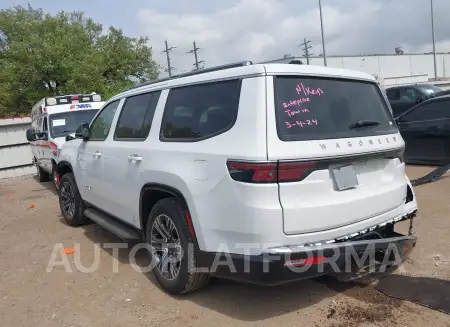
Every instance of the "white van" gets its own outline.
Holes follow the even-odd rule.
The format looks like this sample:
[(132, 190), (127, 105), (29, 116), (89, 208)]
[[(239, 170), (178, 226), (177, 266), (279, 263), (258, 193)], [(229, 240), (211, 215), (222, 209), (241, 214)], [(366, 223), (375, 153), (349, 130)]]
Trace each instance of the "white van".
[(31, 143), (32, 155), (32, 159), (37, 168), (38, 176), (40, 182), (48, 181), (51, 177), (56, 187), (58, 186), (55, 168), (58, 162), (58, 155), (62, 145), (66, 142), (66, 136), (74, 133), (79, 125), (85, 123), (89, 123), (104, 103), (100, 94), (93, 93), (91, 94), (65, 95), (61, 96), (49, 97), (42, 99), (33, 106), (31, 114), (32, 122), (32, 127), (26, 131), (27, 140)]

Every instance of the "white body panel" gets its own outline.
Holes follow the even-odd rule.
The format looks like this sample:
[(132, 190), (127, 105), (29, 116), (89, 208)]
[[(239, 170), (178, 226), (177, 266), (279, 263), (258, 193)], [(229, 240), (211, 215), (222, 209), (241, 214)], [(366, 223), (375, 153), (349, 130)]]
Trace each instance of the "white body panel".
[[(123, 105), (123, 100), (115, 113), (108, 138), (102, 142), (75, 140), (68, 142), (62, 148), (59, 160), (71, 163), (83, 199), (137, 228), (141, 228), (139, 195), (144, 185), (150, 183), (165, 185), (178, 190), (187, 202), (200, 249), (207, 252), (227, 251), (240, 254), (258, 254), (274, 246), (307, 244), (327, 241), (357, 232), (401, 217), (416, 210), (416, 200), (405, 204), (406, 192), (409, 181), (404, 172), (404, 164), (398, 159), (373, 159), (353, 162), (359, 181), (358, 188), (341, 192), (334, 191), (328, 170), (316, 170), (301, 182), (258, 184), (237, 182), (231, 178), (226, 163), (229, 159), (254, 162), (285, 160), (303, 160), (332, 158), (400, 149), (405, 145), (399, 133), (375, 137), (295, 142), (284, 142), (278, 139), (275, 125), (272, 74), (297, 74), (317, 76), (330, 76), (360, 80), (374, 81), (372, 76), (362, 73), (320, 67), (274, 64), (270, 65), (256, 65), (201, 74), (154, 84), (127, 91), (111, 99), (113, 101), (132, 95), (155, 90), (162, 90), (148, 137), (143, 142), (114, 140), (113, 133)], [(160, 140), (160, 129), (166, 103), (171, 87), (232, 78), (243, 77), (237, 119), (232, 128), (216, 136), (197, 142), (164, 142)], [(137, 155), (141, 160), (133, 161), (129, 155)], [(93, 156), (98, 150), (100, 157)]]

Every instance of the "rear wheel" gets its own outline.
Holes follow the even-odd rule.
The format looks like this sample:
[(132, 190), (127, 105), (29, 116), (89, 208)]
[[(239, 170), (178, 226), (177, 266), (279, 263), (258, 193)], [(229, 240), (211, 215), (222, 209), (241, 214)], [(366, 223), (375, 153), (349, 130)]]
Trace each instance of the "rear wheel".
[(153, 274), (162, 288), (168, 293), (177, 295), (194, 291), (206, 285), (209, 280), (209, 275), (195, 271), (196, 264), (195, 259), (195, 253), (187, 253), (195, 249), (193, 238), (190, 234), (186, 221), (184, 217), (186, 210), (176, 198), (167, 198), (159, 201), (153, 208), (149, 216), (146, 228), (146, 238), (152, 250), (152, 263), (154, 267)]
[(50, 180), (50, 176), (49, 175), (45, 170), (41, 168), (37, 162), (36, 161), (37, 174), (39, 182), (46, 182)]
[(81, 197), (78, 190), (75, 180), (72, 173), (65, 173), (61, 179), (60, 183), (59, 192), (59, 201), (61, 212), (65, 220), (69, 225), (74, 226), (78, 226), (82, 225), (86, 223), (88, 219), (84, 215), (84, 208), (85, 210), (84, 202)]

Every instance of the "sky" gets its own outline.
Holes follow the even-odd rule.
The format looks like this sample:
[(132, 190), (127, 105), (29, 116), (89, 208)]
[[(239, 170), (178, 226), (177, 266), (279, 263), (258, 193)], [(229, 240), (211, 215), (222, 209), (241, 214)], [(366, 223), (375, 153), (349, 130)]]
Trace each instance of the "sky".
[[(193, 47), (194, 39), (199, 48), (198, 59), (204, 61), (206, 67), (237, 61), (250, 60), (256, 62), (280, 58), (287, 54), (298, 56), (303, 53), (299, 45), (306, 37), (310, 42), (313, 54), (318, 55), (322, 53), (321, 35), (318, 0), (109, 0), (27, 0), (1, 0), (0, 8), (7, 8), (14, 5), (31, 5), (51, 13), (62, 11), (82, 11), (106, 28), (111, 25), (122, 29), (127, 36), (147, 36), (156, 61), (163, 67), (167, 67), (164, 51), (164, 40), (168, 41), (170, 47), (175, 47), (170, 53), (174, 73), (180, 73), (194, 69), (194, 55), (188, 53)], [(402, 47), (405, 52), (432, 52), (430, 0), (322, 0), (325, 40), (327, 55), (386, 53), (393, 53), (396, 47)], [(450, 9), (450, 0), (434, 0), (436, 52), (450, 52), (450, 20), (448, 16)]]

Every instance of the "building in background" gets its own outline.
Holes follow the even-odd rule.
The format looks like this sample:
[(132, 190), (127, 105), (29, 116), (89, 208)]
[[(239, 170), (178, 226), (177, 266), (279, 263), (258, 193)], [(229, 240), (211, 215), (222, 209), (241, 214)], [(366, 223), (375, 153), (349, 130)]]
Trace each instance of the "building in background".
[[(359, 55), (337, 56), (327, 56), (327, 66), (362, 71), (378, 77), (384, 81), (385, 86), (426, 82), (434, 80), (434, 61), (432, 53), (422, 54), (412, 54), (404, 53), (401, 48), (396, 48), (395, 54), (379, 54)], [(437, 53), (436, 57), (437, 61), (437, 68), (438, 80), (450, 80), (450, 53)], [(264, 62), (265, 63), (288, 63), (293, 60), (300, 60), (304, 63), (307, 62), (306, 58), (286, 55), (282, 58)], [(310, 65), (323, 66), (323, 58), (319, 56), (310, 57)], [(444, 84), (449, 82), (442, 82)]]

